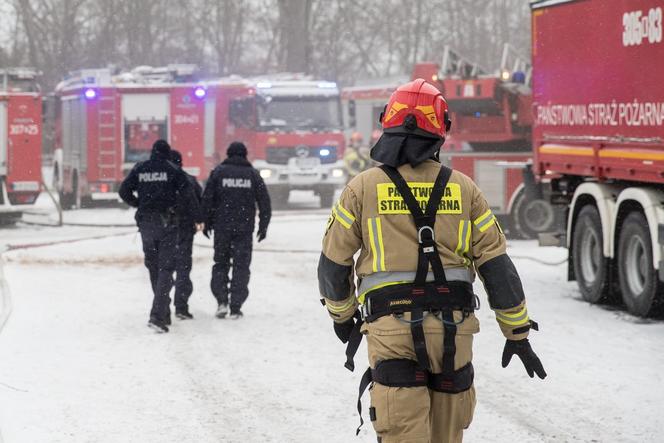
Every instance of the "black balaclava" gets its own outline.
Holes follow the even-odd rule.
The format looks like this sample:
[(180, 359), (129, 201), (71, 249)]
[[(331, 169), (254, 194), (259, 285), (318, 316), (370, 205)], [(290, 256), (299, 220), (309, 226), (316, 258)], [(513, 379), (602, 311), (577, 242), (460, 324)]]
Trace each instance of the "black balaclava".
[(160, 139), (155, 141), (152, 148), (151, 158), (157, 158), (167, 160), (169, 159), (171, 148), (169, 144), (164, 139)]
[(436, 159), (439, 151), (445, 140), (445, 139), (429, 133), (418, 128), (416, 122), (415, 117), (411, 115), (407, 117), (404, 125), (399, 127), (386, 129), (371, 150), (370, 155), (373, 160), (396, 168), (404, 164), (409, 163), (412, 167), (416, 167), (420, 164), (429, 159)]

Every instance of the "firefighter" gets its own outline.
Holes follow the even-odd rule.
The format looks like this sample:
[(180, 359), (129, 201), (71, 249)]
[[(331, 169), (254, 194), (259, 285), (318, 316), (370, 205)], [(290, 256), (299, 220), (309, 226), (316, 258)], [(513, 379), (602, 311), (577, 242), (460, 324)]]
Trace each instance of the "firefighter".
[[(176, 255), (174, 304), (176, 317), (183, 320), (188, 319), (193, 319), (193, 315), (189, 312), (188, 305), (188, 300), (193, 291), (193, 285), (190, 276), (192, 265), (193, 242), (196, 231), (195, 224), (194, 215), (186, 208), (179, 208), (177, 213), (178, 237)], [(202, 198), (202, 189), (196, 178), (189, 174), (183, 170), (184, 173), (195, 195), (197, 202), (200, 203)], [(182, 170), (182, 156), (180, 152), (172, 149), (170, 153), (170, 160)]]
[[(212, 272), (211, 289), (218, 304), (216, 317), (225, 319), (230, 304), (230, 317), (237, 320), (243, 316), (241, 308), (248, 296), (248, 288), (256, 212), (256, 205), (259, 210), (259, 224), (257, 234), (258, 242), (264, 241), (271, 216), (270, 198), (265, 183), (258, 172), (247, 159), (247, 148), (242, 142), (233, 142), (228, 147), (226, 159), (212, 171), (203, 194), (203, 208), (209, 230), (214, 230), (214, 264)], [(232, 279), (228, 278), (232, 262)]]
[(349, 180), (368, 168), (370, 160), (366, 152), (366, 147), (363, 146), (363, 137), (359, 132), (355, 132), (350, 136), (350, 141), (346, 150), (343, 158), (347, 174)]
[[(502, 361), (505, 368), (514, 354), (521, 359), (530, 377), (547, 375), (528, 341), (529, 329), (537, 329), (537, 324), (530, 320), (522, 287), (517, 271), (507, 254), (505, 237), (481, 191), (467, 176), (439, 164), (438, 152), (450, 127), (446, 102), (435, 87), (420, 78), (397, 88), (380, 119), (385, 132), (370, 153), (382, 166), (369, 169), (352, 180), (344, 190), (328, 223), (318, 268), (319, 288), (339, 339), (348, 345), (346, 367), (354, 369), (353, 357), (362, 339), (366, 335), (370, 367), (362, 378), (360, 393), (372, 382), (369, 415), (381, 442), (459, 442), (473, 417), (475, 398), (473, 383), (472, 348), (473, 335), (479, 331), (479, 323), (474, 313), (480, 302), (473, 294), (472, 283), (477, 272), (483, 282), (499, 326), (506, 339)], [(353, 268), (359, 283), (356, 290)]]
[(185, 174), (170, 161), (170, 146), (165, 140), (157, 140), (153, 145), (150, 159), (136, 164), (122, 183), (119, 192), (120, 197), (130, 206), (138, 208), (135, 217), (141, 235), (145, 257), (144, 263), (148, 270), (154, 295), (148, 326), (160, 333), (169, 332), (168, 326), (171, 322), (169, 309), (170, 301), (169, 295), (173, 282), (178, 233), (176, 207), (184, 208), (192, 214), (196, 229), (200, 231), (204, 228), (201, 211), (193, 190)]

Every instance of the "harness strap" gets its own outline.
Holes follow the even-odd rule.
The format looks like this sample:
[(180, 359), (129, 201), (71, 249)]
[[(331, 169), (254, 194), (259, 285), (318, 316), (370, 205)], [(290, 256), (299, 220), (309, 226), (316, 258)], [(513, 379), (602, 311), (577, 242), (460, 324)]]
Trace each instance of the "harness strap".
[[(420, 367), (417, 361), (405, 359), (391, 359), (378, 362), (375, 369), (368, 368), (363, 375), (360, 384), (357, 408), (360, 419), (360, 424), (355, 434), (359, 434), (360, 429), (364, 423), (362, 416), (362, 406), (361, 399), (368, 386), (373, 382), (390, 387), (420, 387), (425, 386), (433, 391), (451, 394), (456, 394), (466, 391), (472, 387), (474, 376), (474, 371), (471, 361), (448, 377), (444, 374), (434, 374)], [(370, 407), (370, 415), (375, 421), (375, 412)]]
[(360, 420), (360, 424), (356, 431), (356, 435), (359, 435), (360, 430), (364, 423), (362, 416), (362, 405), (361, 398), (363, 394), (369, 385), (372, 381), (372, 372), (371, 368), (367, 368), (365, 372), (362, 377), (359, 388), (359, 392), (357, 406), (358, 413)]
[(442, 311), (442, 316), (444, 327), (443, 350), (442, 372), (442, 376), (446, 378), (452, 378), (454, 374), (454, 363), (456, 351), (455, 336), (456, 338), (457, 327), (454, 321), (453, 311), (449, 310)]
[(383, 164), (381, 168), (395, 185), (414, 219), (417, 230), (419, 246), (419, 253), (417, 271), (415, 281), (416, 285), (421, 286), (425, 284), (429, 266), (431, 266), (437, 284), (443, 285), (447, 283), (441, 259), (436, 246), (434, 228), (437, 211), (443, 196), (444, 191), (453, 170), (442, 165), (434, 184), (431, 194), (424, 212), (414, 196), (406, 181), (397, 169)]
[(355, 367), (354, 362), (354, 357), (357, 351), (362, 340), (362, 334), (360, 331), (362, 326), (364, 322), (360, 316), (358, 312), (355, 316), (356, 320), (355, 324), (351, 332), (346, 349), (346, 357), (347, 359), (344, 365), (349, 371), (353, 372)]
[(413, 340), (415, 354), (420, 367), (428, 371), (430, 370), (429, 358), (426, 347), (426, 341), (423, 326), (423, 310), (419, 308), (411, 311), (411, 319), (410, 323), (411, 327), (411, 333)]

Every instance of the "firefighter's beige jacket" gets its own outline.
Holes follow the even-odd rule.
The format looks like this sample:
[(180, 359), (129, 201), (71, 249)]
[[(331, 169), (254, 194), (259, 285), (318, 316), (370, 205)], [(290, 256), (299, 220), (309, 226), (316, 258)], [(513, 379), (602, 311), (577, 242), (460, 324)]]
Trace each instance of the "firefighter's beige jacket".
[[(371, 168), (354, 178), (345, 188), (328, 221), (318, 270), (321, 295), (325, 300), (327, 309), (335, 321), (342, 322), (350, 318), (369, 292), (384, 286), (414, 281), (418, 258), (417, 234), (413, 218), (389, 177), (380, 168)], [(507, 339), (521, 339), (527, 337), (530, 323), (520, 280), (513, 264), (506, 254), (506, 242), (503, 232), (480, 190), (472, 180), (458, 171), (453, 171), (440, 204), (435, 225), (435, 238), (448, 280), (474, 281), (476, 274), (482, 279), (492, 308), (503, 333)], [(409, 164), (397, 168), (408, 183), (416, 199), (425, 207), (440, 167), (436, 161), (428, 160), (414, 169)]]

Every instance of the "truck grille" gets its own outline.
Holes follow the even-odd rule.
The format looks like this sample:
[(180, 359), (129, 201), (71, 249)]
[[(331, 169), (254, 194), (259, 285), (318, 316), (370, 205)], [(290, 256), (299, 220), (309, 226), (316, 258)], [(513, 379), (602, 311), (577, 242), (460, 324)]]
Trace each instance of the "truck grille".
[[(284, 165), (288, 164), (289, 159), (296, 157), (298, 148), (294, 147), (268, 147), (266, 150), (266, 162), (270, 164), (277, 164)], [(338, 159), (336, 147), (326, 146), (320, 146), (316, 147), (307, 147), (309, 152), (308, 157), (316, 157), (320, 158), (322, 164), (326, 164), (335, 163)], [(328, 155), (321, 155), (327, 151)]]

